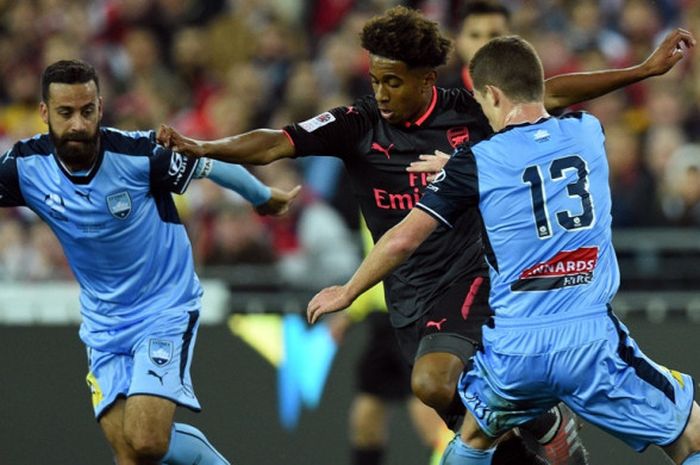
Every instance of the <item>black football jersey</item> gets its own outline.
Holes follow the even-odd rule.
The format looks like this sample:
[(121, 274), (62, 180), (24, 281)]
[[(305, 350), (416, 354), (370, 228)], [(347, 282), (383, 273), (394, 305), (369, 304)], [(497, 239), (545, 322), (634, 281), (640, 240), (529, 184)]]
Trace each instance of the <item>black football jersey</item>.
[[(357, 100), (352, 106), (335, 108), (306, 121), (290, 125), (284, 128), (294, 145), (296, 156), (318, 155), (339, 157), (343, 160), (363, 215), (375, 242), (389, 229), (401, 221), (417, 203), (427, 185), (427, 174), (406, 172), (406, 167), (422, 154), (433, 154), (435, 149), (450, 153), (462, 142), (478, 142), (493, 133), (480, 107), (467, 90), (434, 88), (432, 103), (425, 114), (413, 122), (397, 125), (391, 124), (381, 117), (374, 97), (368, 96)], [(472, 208), (457, 221), (452, 230), (441, 224), (407, 261), (393, 272), (384, 282), (387, 304), (394, 327), (402, 327), (416, 320), (430, 309), (430, 303), (448, 287), (459, 280), (487, 274), (481, 242), (481, 221), (477, 208)]]

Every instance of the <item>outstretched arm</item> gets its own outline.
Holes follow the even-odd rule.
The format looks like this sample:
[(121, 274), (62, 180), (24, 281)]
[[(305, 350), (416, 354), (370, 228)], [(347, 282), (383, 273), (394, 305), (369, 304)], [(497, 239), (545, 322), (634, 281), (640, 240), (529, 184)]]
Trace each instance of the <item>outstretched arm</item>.
[(297, 186), (287, 193), (277, 188), (266, 186), (240, 165), (225, 163), (206, 158), (199, 159), (195, 176), (199, 178), (206, 177), (223, 187), (236, 192), (251, 203), (260, 215), (281, 215), (287, 212), (291, 203), (297, 196), (301, 190), (301, 186)]
[(260, 165), (267, 164), (278, 159), (293, 156), (295, 152), (292, 143), (283, 130), (259, 129), (238, 135), (211, 141), (201, 141), (184, 136), (170, 126), (161, 125), (156, 136), (158, 143), (172, 150), (191, 157), (207, 157), (231, 163), (240, 163)]
[(351, 279), (345, 284), (341, 286), (333, 286), (322, 290), (310, 301), (307, 307), (307, 320), (313, 324), (324, 314), (338, 311), (348, 307), (361, 294), (376, 284), (407, 259), (434, 230), (438, 223), (434, 218), (416, 207), (402, 221), (384, 234), (364, 260)]
[(661, 43), (643, 63), (628, 68), (593, 72), (575, 73), (555, 76), (545, 81), (545, 106), (549, 111), (563, 108), (573, 104), (592, 99), (650, 77), (665, 74), (684, 56), (684, 49), (691, 49), (697, 42), (689, 31), (679, 28), (668, 34)]

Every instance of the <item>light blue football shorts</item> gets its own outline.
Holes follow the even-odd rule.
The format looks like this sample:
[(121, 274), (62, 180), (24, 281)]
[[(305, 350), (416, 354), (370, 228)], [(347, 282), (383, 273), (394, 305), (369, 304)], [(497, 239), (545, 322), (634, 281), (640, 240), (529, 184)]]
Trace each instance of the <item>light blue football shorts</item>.
[(488, 436), (497, 437), (514, 427), (532, 420), (562, 401), (584, 419), (617, 437), (641, 453), (650, 444), (665, 446), (675, 441), (682, 433), (689, 419), (694, 397), (694, 382), (690, 376), (657, 364), (644, 355), (630, 335), (627, 328), (610, 312), (598, 312), (556, 320), (540, 318), (515, 325), (501, 319), (495, 319), (494, 327), (484, 327), (484, 349), (474, 356), (472, 368), (462, 374), (459, 385), (459, 392), (463, 402)]
[(98, 420), (118, 398), (142, 394), (155, 396), (171, 400), (178, 405), (187, 407), (195, 411), (202, 410), (193, 390), (190, 372), (193, 351), (199, 324), (199, 313), (195, 311), (183, 312), (180, 316), (165, 319), (165, 323), (155, 324), (135, 342), (129, 353), (112, 353), (88, 348), (88, 362), (89, 372), (86, 379), (91, 392), (95, 416)]

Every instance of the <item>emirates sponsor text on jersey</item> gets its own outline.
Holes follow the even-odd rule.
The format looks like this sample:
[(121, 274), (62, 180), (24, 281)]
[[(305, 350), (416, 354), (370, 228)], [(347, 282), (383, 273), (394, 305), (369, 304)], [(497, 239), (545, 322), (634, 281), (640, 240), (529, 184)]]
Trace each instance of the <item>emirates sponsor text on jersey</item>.
[(427, 178), (430, 173), (406, 173), (408, 180), (408, 192), (390, 192), (384, 189), (377, 188), (373, 188), (373, 196), (377, 207), (381, 209), (394, 210), (411, 210), (421, 198), (423, 190), (428, 184)]

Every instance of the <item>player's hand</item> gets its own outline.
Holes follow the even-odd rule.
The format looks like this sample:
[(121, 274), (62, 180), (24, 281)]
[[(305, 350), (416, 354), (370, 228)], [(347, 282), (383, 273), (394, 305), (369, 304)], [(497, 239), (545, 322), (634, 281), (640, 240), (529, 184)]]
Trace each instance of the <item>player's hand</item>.
[(419, 156), (420, 161), (412, 162), (406, 169), (408, 172), (431, 173), (427, 178), (427, 182), (432, 182), (437, 174), (441, 171), (450, 158), (450, 155), (439, 150), (435, 150), (434, 155), (427, 154), (423, 154)]
[(645, 61), (641, 65), (647, 76), (655, 76), (664, 74), (670, 70), (674, 65), (684, 57), (687, 51), (695, 46), (696, 40), (690, 32), (681, 28), (678, 28), (668, 33), (660, 44)]
[(315, 295), (309, 303), (307, 307), (307, 320), (310, 324), (314, 324), (322, 315), (342, 310), (348, 307), (352, 304), (352, 300), (348, 297), (346, 288), (343, 286), (333, 286), (324, 289)]
[(285, 214), (289, 209), (291, 204), (298, 195), (301, 190), (302, 185), (298, 185), (288, 192), (286, 192), (277, 188), (271, 187), (271, 196), (268, 201), (254, 208), (259, 215), (268, 215), (279, 216)]
[(189, 157), (199, 158), (200, 157), (206, 156), (203, 143), (194, 139), (186, 137), (181, 134), (173, 128), (167, 125), (161, 124), (156, 135), (157, 142), (165, 147)]

